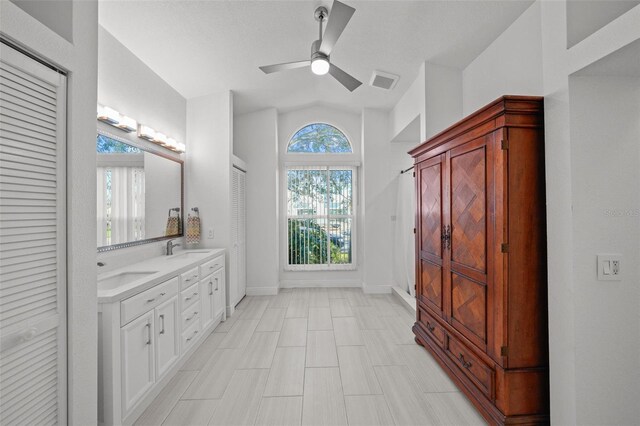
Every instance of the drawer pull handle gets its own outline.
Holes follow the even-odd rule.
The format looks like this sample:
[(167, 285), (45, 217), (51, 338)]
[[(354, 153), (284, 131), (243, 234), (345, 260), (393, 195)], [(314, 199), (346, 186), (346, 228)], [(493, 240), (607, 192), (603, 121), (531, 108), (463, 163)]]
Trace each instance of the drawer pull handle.
[(147, 329), (147, 339), (146, 344), (149, 345), (151, 344), (151, 325), (152, 324), (149, 323), (145, 324), (145, 326)]
[(191, 280), (192, 279), (189, 278), (185, 279), (185, 282), (190, 282)]
[(465, 369), (469, 369), (472, 365), (472, 362), (468, 361), (465, 361), (464, 355), (461, 353), (460, 352), (459, 359), (462, 365)]
[(160, 298), (164, 296), (166, 293), (164, 293), (164, 292), (160, 294), (157, 298), (147, 299), (147, 301), (145, 302), (150, 303), (155, 301), (155, 300)]
[(433, 333), (435, 329), (435, 326), (433, 326), (428, 322), (427, 321), (426, 326), (429, 332)]
[(161, 335), (165, 333), (164, 315), (165, 314), (163, 314), (159, 316), (159, 317), (161, 321), (161, 331), (158, 333), (161, 334)]
[(187, 338), (186, 341), (188, 342), (192, 340), (198, 332), (196, 329), (191, 337)]
[(191, 320), (197, 316), (198, 312), (196, 310), (191, 317), (187, 318), (186, 319), (187, 322)]
[(212, 270), (216, 268), (217, 266), (218, 268), (218, 264), (216, 264), (212, 266), (209, 266), (209, 270)]

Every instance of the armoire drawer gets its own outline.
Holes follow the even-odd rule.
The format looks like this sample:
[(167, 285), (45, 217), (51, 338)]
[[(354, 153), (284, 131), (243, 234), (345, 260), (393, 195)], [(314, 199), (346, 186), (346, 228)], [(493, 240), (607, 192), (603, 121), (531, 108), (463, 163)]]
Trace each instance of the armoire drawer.
[(440, 347), (444, 347), (445, 334), (444, 330), (434, 318), (423, 310), (424, 309), (419, 308), (418, 313), (419, 322), (423, 328), (427, 331), (427, 334), (431, 337), (438, 343)]
[(486, 364), (470, 350), (449, 333), (445, 340), (445, 351), (450, 358), (459, 366), (461, 371), (474, 382), (477, 386), (487, 397), (492, 398), (493, 385), (495, 376), (494, 371), (491, 367)]

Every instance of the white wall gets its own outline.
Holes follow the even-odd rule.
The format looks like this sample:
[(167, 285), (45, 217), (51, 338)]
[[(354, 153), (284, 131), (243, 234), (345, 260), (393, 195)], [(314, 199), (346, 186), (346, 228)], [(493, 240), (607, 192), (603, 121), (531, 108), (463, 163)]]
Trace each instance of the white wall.
[[(573, 204), (573, 238), (574, 244), (573, 263), (575, 286), (576, 360), (576, 419), (578, 424), (635, 424), (640, 418), (640, 405), (637, 398), (640, 393), (640, 321), (637, 313), (640, 302), (640, 196), (638, 189), (640, 175), (640, 77), (581, 76), (570, 78), (571, 124), (571, 164)], [(596, 281), (596, 254), (622, 253), (622, 281)]]
[(247, 290), (248, 294), (276, 294), (279, 286), (279, 227), (278, 216), (279, 210), (278, 171), (278, 115), (276, 109), (270, 108), (247, 114), (234, 116), (234, 153), (246, 162), (248, 170), (246, 177), (246, 202), (247, 214), (246, 218), (247, 234), (246, 246)]
[(98, 32), (99, 39), (98, 52), (98, 102), (111, 107), (123, 114), (131, 117), (140, 123), (147, 125), (181, 142), (186, 143), (186, 99), (168, 84), (106, 30), (100, 25)]
[(463, 86), (462, 71), (458, 69), (427, 62), (424, 64), (425, 74), (425, 83), (424, 88), (425, 92), (424, 133), (425, 133), (423, 141), (437, 134), (459, 120), (463, 117), (462, 105), (463, 93)]
[(96, 254), (96, 200), (95, 145), (86, 141), (94, 141), (96, 134), (97, 42), (98, 11), (97, 2), (90, 1), (74, 3), (72, 17), (72, 44), (13, 3), (2, 0), (0, 4), (0, 26), (4, 35), (29, 51), (69, 71), (68, 82), (67, 139), (67, 221), (69, 225), (67, 239), (67, 293), (68, 359), (68, 423), (78, 425), (95, 424), (97, 416), (97, 289), (95, 272)]
[(71, 43), (73, 43), (73, 2), (70, 0), (10, 0), (15, 4), (31, 16), (38, 20), (50, 29)]
[(506, 94), (517, 95), (542, 95), (543, 91), (542, 76), (542, 62), (541, 15), (540, 2), (536, 2), (530, 7), (485, 50), (463, 70), (463, 115), (466, 116), (501, 96)]
[[(185, 208), (188, 212), (192, 207), (199, 207), (202, 233), (200, 247), (229, 249), (231, 236), (231, 193), (230, 189), (233, 148), (233, 93), (228, 91), (187, 100), (187, 133), (188, 143), (185, 166), (186, 170), (186, 189)], [(229, 282), (229, 255), (226, 259), (227, 265), (226, 271), (227, 285), (235, 285)], [(208, 238), (209, 229), (213, 230), (214, 238)]]
[(569, 0), (566, 2), (567, 30), (567, 48), (572, 47), (629, 10), (638, 5), (640, 1), (618, 0), (614, 1), (606, 0), (592, 0), (588, 1), (580, 0)]
[(394, 243), (394, 234), (397, 196), (400, 171), (412, 165), (412, 159), (407, 153), (416, 143), (390, 143), (388, 139), (390, 120), (388, 112), (374, 109), (364, 109), (362, 114), (363, 178), (360, 187), (363, 193), (364, 219), (364, 234), (362, 238), (364, 260), (362, 277), (364, 291), (370, 293), (389, 293), (396, 282), (393, 275)]
[[(284, 167), (284, 162), (309, 159), (303, 154), (286, 154), (288, 143), (296, 131), (309, 124), (317, 122), (327, 123), (334, 126), (343, 132), (351, 142), (354, 152), (353, 154), (341, 154), (341, 158), (348, 162), (362, 162), (361, 137), (361, 126), (360, 115), (334, 108), (321, 105), (316, 105), (280, 114), (278, 118), (278, 139), (279, 161), (280, 167)], [(279, 217), (280, 253), (280, 279), (282, 287), (299, 286), (362, 286), (362, 266), (364, 261), (362, 251), (362, 239), (363, 231), (362, 208), (360, 208), (359, 217), (357, 222), (358, 236), (355, 247), (356, 259), (358, 269), (353, 271), (311, 271), (307, 272), (297, 271), (285, 271), (284, 267), (286, 259), (286, 232), (284, 224), (284, 216)], [(284, 193), (286, 182), (280, 179), (279, 186), (280, 194)], [(280, 211), (286, 212), (285, 197), (281, 197)], [(358, 209), (362, 204), (362, 193), (359, 194)], [(361, 171), (357, 181), (362, 182)], [(317, 154), (311, 158), (319, 158)]]

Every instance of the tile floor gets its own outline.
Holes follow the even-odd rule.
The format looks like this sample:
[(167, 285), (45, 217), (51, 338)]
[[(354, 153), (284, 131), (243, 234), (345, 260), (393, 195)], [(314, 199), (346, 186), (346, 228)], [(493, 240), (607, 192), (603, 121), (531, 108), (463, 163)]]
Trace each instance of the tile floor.
[(276, 296), (246, 297), (238, 306), (234, 315), (216, 328), (156, 399), (137, 421), (136, 425), (480, 425), (486, 424), (465, 397), (444, 374), (426, 351), (415, 343), (411, 329), (414, 319), (392, 295), (366, 295), (360, 289), (348, 288), (325, 289), (284, 289)]

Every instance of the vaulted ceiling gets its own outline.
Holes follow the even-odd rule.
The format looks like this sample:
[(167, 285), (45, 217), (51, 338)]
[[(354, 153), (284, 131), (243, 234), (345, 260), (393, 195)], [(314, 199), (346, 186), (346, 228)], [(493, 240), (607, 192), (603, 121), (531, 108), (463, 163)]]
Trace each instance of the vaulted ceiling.
[[(329, 75), (315, 76), (307, 67), (265, 76), (257, 67), (263, 65), (309, 59), (311, 43), (318, 37), (318, 27), (313, 15), (315, 8), (321, 4), (330, 9), (331, 1), (268, 1), (175, 0), (171, 1), (129, 0), (125, 1), (103, 0), (100, 4), (99, 23), (183, 96), (189, 98), (226, 90), (234, 90), (235, 113), (242, 113), (269, 107), (287, 110), (319, 102), (336, 105), (356, 111), (364, 107), (391, 109), (416, 77), (421, 63), (427, 61), (463, 69), (518, 17), (533, 2), (513, 0), (493, 1), (343, 1), (357, 10), (332, 52), (331, 61), (363, 82), (362, 86), (350, 93)], [(386, 91), (368, 85), (374, 69), (400, 75), (400, 79), (394, 90)]]

